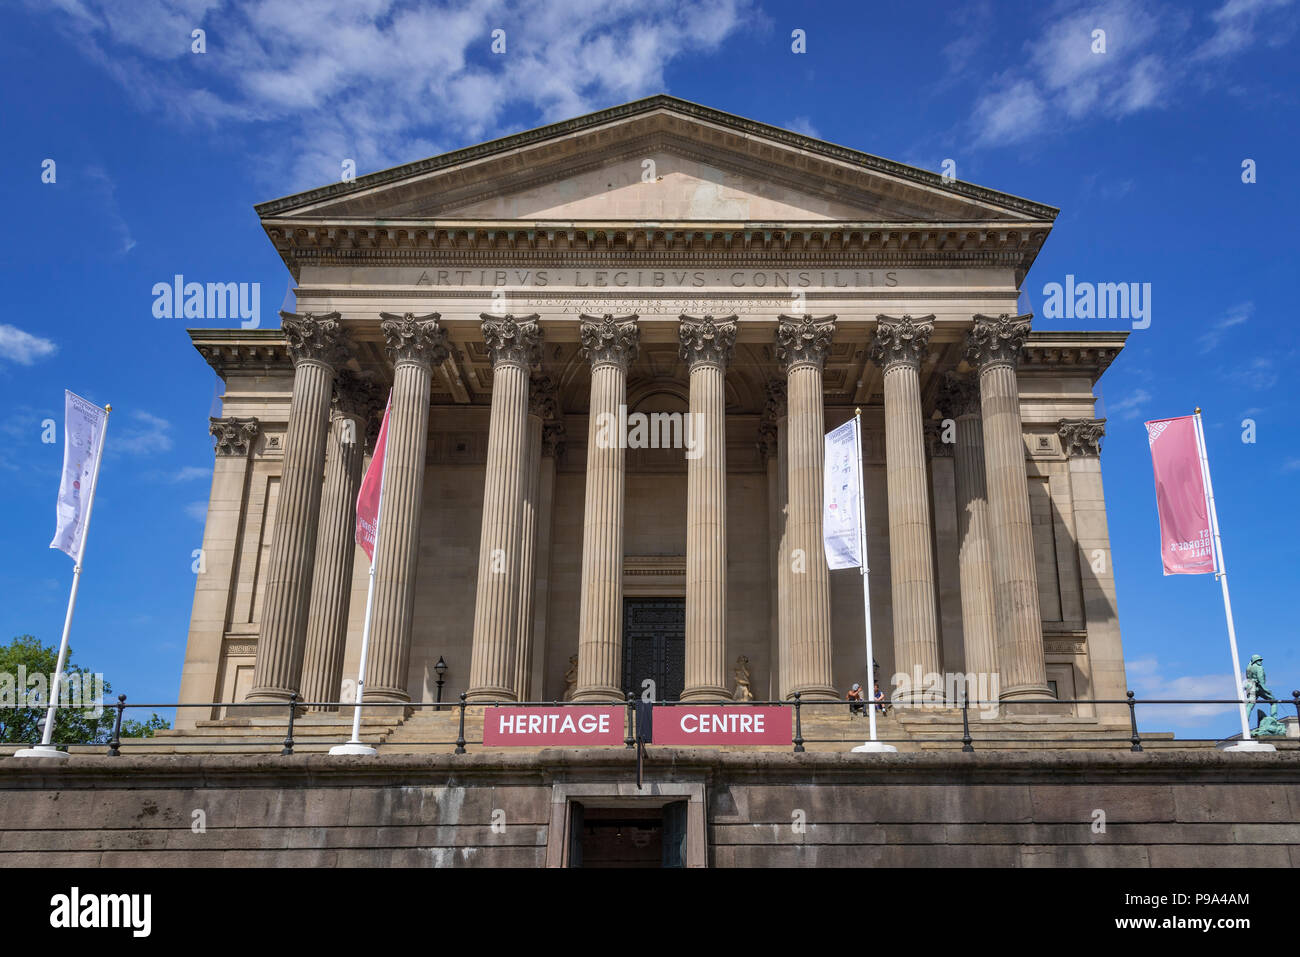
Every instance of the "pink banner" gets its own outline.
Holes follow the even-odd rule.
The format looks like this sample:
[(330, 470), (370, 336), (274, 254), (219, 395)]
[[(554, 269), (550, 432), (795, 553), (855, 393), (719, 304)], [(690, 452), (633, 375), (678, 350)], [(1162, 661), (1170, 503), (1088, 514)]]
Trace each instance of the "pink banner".
[(1162, 543), (1161, 547), (1164, 575), (1213, 573), (1215, 566), (1195, 416), (1183, 416), (1169, 419), (1146, 422), (1153, 463)]
[(363, 479), (357, 499), (355, 539), (373, 563), (382, 485), (387, 436), (391, 409), (391, 392), (381, 425), (370, 465)]
[(790, 745), (792, 740), (792, 709), (779, 706), (664, 705), (653, 708), (653, 745), (701, 746), (737, 744), (760, 745)]
[(517, 707), (501, 706), (485, 710), (483, 744), (493, 746), (624, 746), (625, 706)]

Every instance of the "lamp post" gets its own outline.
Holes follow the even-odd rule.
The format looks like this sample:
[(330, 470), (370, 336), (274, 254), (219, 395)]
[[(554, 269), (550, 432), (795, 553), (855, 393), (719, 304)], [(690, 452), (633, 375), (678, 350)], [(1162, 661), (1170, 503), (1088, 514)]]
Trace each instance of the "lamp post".
[(436, 683), (437, 690), (436, 695), (436, 701), (437, 705), (435, 710), (441, 711), (442, 690), (448, 666), (441, 655), (434, 667), (437, 676)]

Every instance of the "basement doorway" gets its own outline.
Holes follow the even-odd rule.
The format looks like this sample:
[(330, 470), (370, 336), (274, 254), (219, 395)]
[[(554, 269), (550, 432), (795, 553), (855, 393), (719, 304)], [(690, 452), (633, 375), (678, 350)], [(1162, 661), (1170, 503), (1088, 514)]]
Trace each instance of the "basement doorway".
[(688, 801), (680, 800), (654, 807), (588, 807), (577, 801), (570, 801), (568, 866), (590, 868), (681, 868), (686, 867), (687, 815)]

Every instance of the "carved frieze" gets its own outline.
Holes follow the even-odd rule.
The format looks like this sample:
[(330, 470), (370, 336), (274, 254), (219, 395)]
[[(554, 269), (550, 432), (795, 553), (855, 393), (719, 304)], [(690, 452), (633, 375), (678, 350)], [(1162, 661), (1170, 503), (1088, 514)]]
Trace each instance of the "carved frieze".
[(876, 331), (869, 350), (870, 359), (886, 371), (897, 365), (910, 365), (917, 368), (927, 352), (929, 342), (934, 330), (934, 315), (915, 318), (909, 315), (898, 317), (878, 315)]
[(737, 315), (732, 315), (717, 320), (710, 314), (697, 318), (683, 314), (679, 324), (680, 356), (691, 368), (698, 364), (714, 365), (725, 369), (733, 357), (737, 330)]
[(834, 314), (818, 317), (807, 314), (798, 317), (783, 314), (778, 317), (779, 322), (776, 332), (775, 356), (785, 372), (801, 366), (812, 366), (821, 370), (830, 349), (836, 326)]
[(385, 338), (387, 351), (395, 363), (412, 362), (423, 364), (431, 368), (439, 365), (446, 360), (449, 354), (446, 331), (439, 325), (440, 313), (432, 313), (418, 317), (409, 312), (404, 314), (380, 313), (381, 319), (380, 329)]

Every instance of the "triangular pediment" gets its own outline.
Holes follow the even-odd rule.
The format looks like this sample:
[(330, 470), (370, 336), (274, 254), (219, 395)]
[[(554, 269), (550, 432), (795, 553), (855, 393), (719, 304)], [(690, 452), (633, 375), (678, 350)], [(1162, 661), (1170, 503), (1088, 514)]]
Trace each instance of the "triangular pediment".
[(659, 96), (260, 205), (262, 219), (355, 222), (429, 221), (610, 222), (649, 223), (700, 222), (773, 224), (799, 222), (908, 223), (1051, 223), (1056, 209), (907, 166), (665, 96)]

